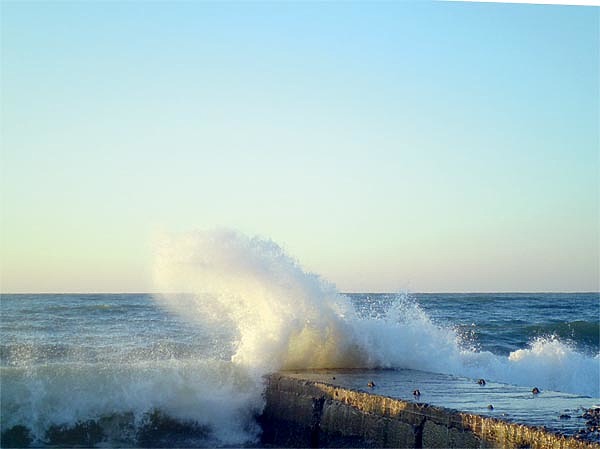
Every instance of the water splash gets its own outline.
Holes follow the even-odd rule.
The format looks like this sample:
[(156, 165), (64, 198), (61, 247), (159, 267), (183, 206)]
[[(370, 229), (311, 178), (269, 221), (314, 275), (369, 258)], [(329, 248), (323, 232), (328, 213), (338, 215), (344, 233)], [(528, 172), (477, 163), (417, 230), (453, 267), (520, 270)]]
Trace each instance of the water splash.
[[(203, 326), (217, 328), (230, 324), (234, 327), (238, 335), (233, 362), (245, 367), (258, 376), (281, 369), (366, 366), (368, 357), (361, 337), (354, 332), (351, 324), (356, 315), (347, 298), (339, 294), (332, 285), (314, 274), (307, 273), (273, 241), (256, 238), (250, 238), (229, 229), (212, 232), (197, 232), (167, 237), (159, 247), (156, 270), (157, 284), (161, 290), (185, 292), (193, 295), (160, 295), (158, 300), (167, 307), (179, 313), (185, 310), (189, 316)], [(190, 309), (201, 313), (190, 314)]]
[[(157, 263), (157, 278), (159, 287), (165, 290), (191, 292), (194, 299), (181, 303), (177, 295), (163, 295), (160, 302), (177, 311), (185, 310), (187, 315), (208, 327), (222, 325), (225, 320), (236, 329), (237, 339), (235, 352), (231, 360), (258, 376), (281, 369), (304, 368), (408, 368), (475, 377), (485, 377), (505, 382), (596, 396), (600, 394), (597, 380), (600, 376), (599, 358), (582, 355), (567, 344), (556, 339), (538, 339), (528, 348), (512, 352), (508, 358), (487, 352), (478, 352), (465, 343), (457, 331), (449, 327), (436, 325), (422, 309), (407, 297), (399, 297), (385, 313), (379, 316), (358, 316), (349, 299), (336, 291), (335, 287), (315, 274), (305, 272), (296, 260), (290, 257), (273, 241), (256, 237), (252, 238), (231, 230), (207, 231), (168, 236), (160, 246)], [(197, 314), (191, 313), (193, 309), (204, 311)]]
[[(155, 296), (156, 301), (200, 329), (198, 341), (172, 353), (168, 338), (159, 345), (154, 341), (147, 354), (141, 346), (117, 347), (136, 332), (129, 321), (120, 324), (116, 347), (111, 340), (79, 352), (80, 345), (62, 346), (60, 339), (46, 346), (24, 342), (4, 342), (0, 355), (14, 361), (1, 367), (3, 431), (26, 425), (35, 444), (66, 445), (60, 438), (75, 433), (86, 438), (91, 435), (115, 445), (142, 445), (151, 440), (173, 445), (194, 446), (240, 445), (256, 441), (260, 430), (254, 418), (263, 410), (263, 375), (281, 369), (324, 368), (407, 368), (471, 377), (600, 397), (600, 356), (582, 354), (568, 343), (550, 335), (532, 341), (529, 346), (504, 356), (474, 349), (472, 343), (452, 327), (436, 323), (408, 295), (398, 295), (382, 311), (368, 305), (357, 311), (349, 297), (339, 293), (332, 284), (304, 269), (271, 240), (245, 236), (232, 230), (167, 235), (157, 245), (156, 266), (157, 289), (170, 293)], [(174, 434), (188, 436), (196, 431), (197, 440), (173, 443)], [(154, 432), (157, 427), (170, 434), (167, 440), (160, 440)], [(165, 315), (150, 314), (142, 322), (167, 319)], [(86, 312), (74, 311), (73, 321)], [(91, 344), (100, 344), (97, 335)]]

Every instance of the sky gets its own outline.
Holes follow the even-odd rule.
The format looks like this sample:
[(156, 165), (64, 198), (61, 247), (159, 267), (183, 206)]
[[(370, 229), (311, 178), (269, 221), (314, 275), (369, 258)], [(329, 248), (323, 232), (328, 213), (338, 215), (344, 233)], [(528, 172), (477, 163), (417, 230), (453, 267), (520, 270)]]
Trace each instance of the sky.
[(152, 292), (153, 244), (156, 233), (225, 227), (275, 240), (308, 271), (320, 274), (343, 291), (369, 292), (562, 291), (596, 291), (600, 290), (599, 7), (439, 2), (1, 2), (0, 226), (0, 292)]

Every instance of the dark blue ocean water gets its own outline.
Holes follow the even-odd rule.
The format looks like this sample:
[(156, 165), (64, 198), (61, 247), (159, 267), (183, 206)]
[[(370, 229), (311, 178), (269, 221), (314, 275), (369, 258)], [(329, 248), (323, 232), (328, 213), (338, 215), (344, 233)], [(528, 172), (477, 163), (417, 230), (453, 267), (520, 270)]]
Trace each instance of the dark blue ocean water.
[[(260, 376), (276, 367), (334, 368), (338, 367), (415, 369), (490, 379), (518, 385), (530, 385), (533, 377), (542, 388), (600, 397), (600, 298), (598, 293), (498, 294), (349, 294), (336, 298), (340, 302), (335, 333), (329, 321), (319, 322), (320, 309), (315, 313), (298, 307), (291, 301), (223, 308), (207, 299), (178, 298), (175, 306), (146, 294), (0, 295), (0, 369), (3, 446), (19, 441), (36, 446), (82, 444), (196, 446), (253, 444), (259, 433), (254, 417), (262, 407)], [(317, 360), (306, 358), (302, 344), (308, 331), (308, 341), (330, 341), (334, 350)], [(365, 350), (350, 357), (331, 357), (346, 350), (343, 340), (351, 340)], [(299, 328), (303, 337), (281, 330)], [(256, 312), (258, 320), (245, 319)]]

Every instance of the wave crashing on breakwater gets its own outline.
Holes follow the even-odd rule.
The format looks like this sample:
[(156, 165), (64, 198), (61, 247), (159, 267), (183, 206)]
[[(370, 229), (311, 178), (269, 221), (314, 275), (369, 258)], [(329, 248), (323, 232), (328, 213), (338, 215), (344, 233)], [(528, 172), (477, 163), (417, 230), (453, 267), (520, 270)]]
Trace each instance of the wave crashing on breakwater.
[(211, 232), (196, 232), (169, 236), (161, 244), (157, 260), (157, 284), (165, 291), (185, 291), (194, 295), (162, 295), (158, 300), (165, 306), (204, 327), (216, 329), (227, 327), (235, 329), (236, 340), (232, 363), (245, 370), (255, 382), (258, 390), (262, 390), (261, 375), (282, 369), (337, 368), (407, 368), (479, 378), (483, 377), (498, 381), (599, 397), (599, 357), (578, 353), (570, 344), (551, 336), (536, 338), (528, 347), (511, 352), (508, 357), (474, 349), (455, 328), (437, 325), (410, 297), (400, 297), (382, 314), (376, 317), (359, 315), (348, 297), (338, 292), (332, 284), (314, 274), (305, 272), (297, 261), (288, 255), (273, 241), (256, 237), (252, 238), (228, 229)]
[[(491, 380), (599, 397), (600, 356), (581, 352), (565, 339), (546, 334), (530, 341), (529, 345), (505, 355), (474, 349), (471, 340), (457, 328), (435, 322), (410, 296), (399, 295), (379, 314), (361, 313), (349, 297), (338, 292), (331, 283), (305, 270), (277, 244), (268, 239), (254, 238), (228, 230), (167, 235), (157, 245), (156, 276), (158, 290), (172, 292), (155, 296), (155, 302), (208, 335), (218, 336), (202, 351), (191, 344), (186, 352), (156, 359), (154, 353), (143, 354), (135, 344), (130, 351), (141, 355), (97, 363), (91, 359), (48, 363), (30, 363), (25, 346), (13, 345), (5, 351), (19, 363), (2, 367), (2, 439), (53, 445), (100, 441), (104, 444), (150, 446), (154, 440), (161, 446), (206, 446), (254, 444), (260, 431), (255, 419), (263, 408), (263, 375), (281, 369), (326, 368), (409, 368)], [(162, 321), (148, 321), (150, 326), (164, 326)]]
[(297, 261), (288, 255), (273, 241), (256, 237), (252, 238), (231, 230), (209, 232), (195, 232), (169, 236), (160, 244), (157, 261), (157, 282), (163, 290), (192, 292), (193, 295), (163, 295), (158, 299), (162, 304), (202, 326), (216, 328), (231, 326), (236, 330), (236, 349), (231, 360), (257, 378), (264, 374), (281, 369), (322, 368), (407, 368), (475, 377), (484, 377), (504, 382), (587, 395), (596, 397), (600, 395), (598, 383), (600, 355), (586, 355), (575, 350), (572, 345), (553, 336), (538, 337), (528, 347), (514, 351), (507, 357), (473, 349), (455, 328), (438, 325), (409, 297), (399, 297), (382, 315), (375, 317), (359, 315), (348, 297), (338, 292), (333, 285), (314, 274), (305, 272)]

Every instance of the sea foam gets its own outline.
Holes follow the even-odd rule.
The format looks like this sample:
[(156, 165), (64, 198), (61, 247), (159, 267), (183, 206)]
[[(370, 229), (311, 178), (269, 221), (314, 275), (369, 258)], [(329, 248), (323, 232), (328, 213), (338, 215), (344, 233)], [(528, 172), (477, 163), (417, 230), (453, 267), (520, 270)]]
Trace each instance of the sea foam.
[[(2, 368), (2, 431), (17, 425), (26, 425), (35, 446), (47, 444), (57, 446), (85, 444), (89, 432), (79, 430), (80, 436), (73, 436), (78, 426), (91, 420), (101, 426), (110, 445), (124, 446), (143, 445), (143, 434), (151, 430), (154, 440), (159, 436), (155, 429), (161, 423), (149, 422), (153, 414), (159, 413), (191, 428), (194, 423), (205, 427), (210, 431), (183, 446), (237, 445), (257, 438), (260, 429), (254, 419), (262, 404), (261, 393), (255, 381), (234, 364), (213, 359), (197, 360), (172, 360), (119, 363), (90, 364), (86, 363), (56, 363), (26, 367)], [(62, 428), (76, 440), (53, 440), (53, 433)], [(153, 441), (154, 446), (161, 441)]]

